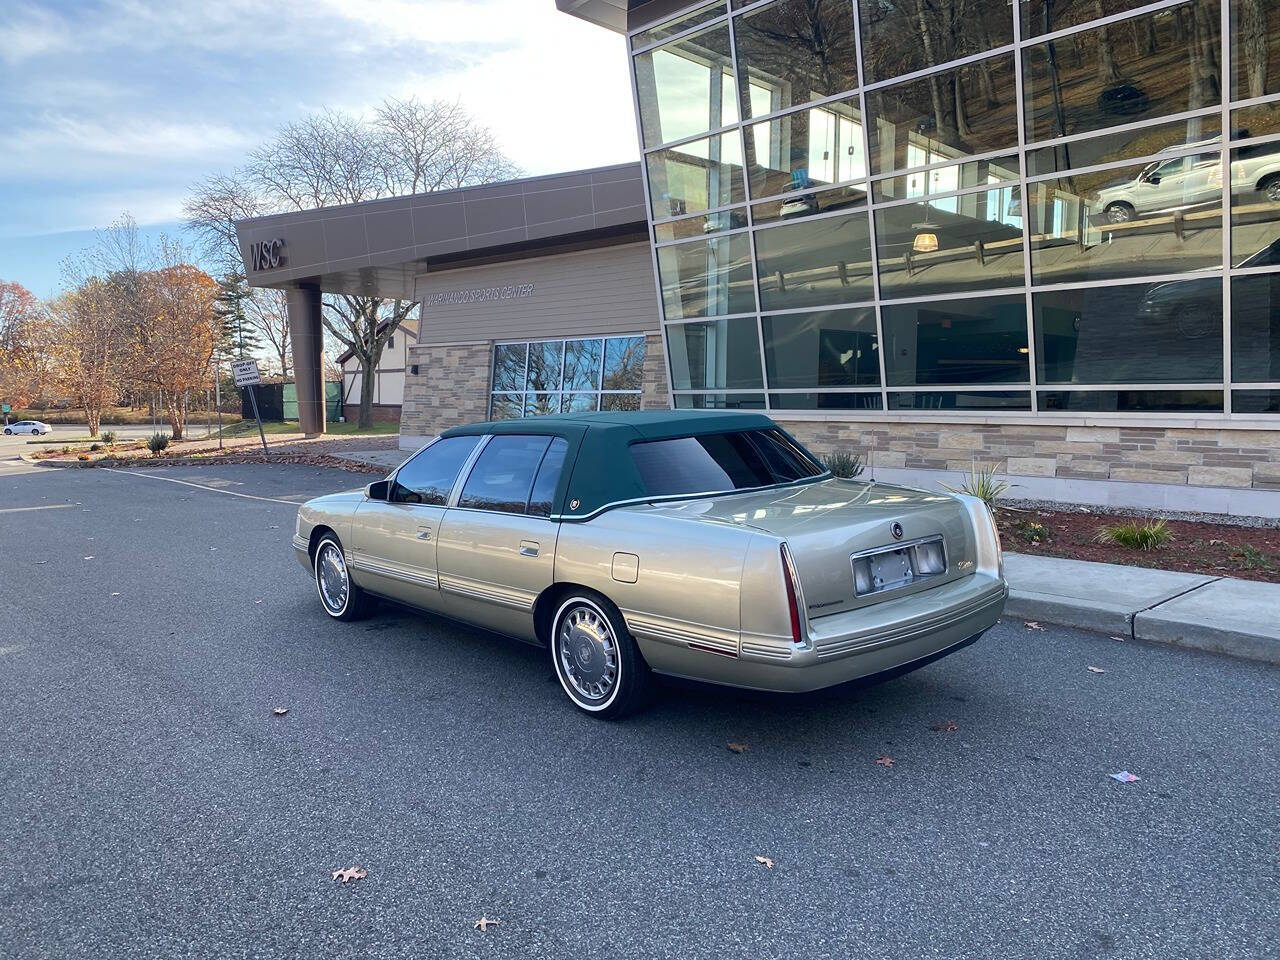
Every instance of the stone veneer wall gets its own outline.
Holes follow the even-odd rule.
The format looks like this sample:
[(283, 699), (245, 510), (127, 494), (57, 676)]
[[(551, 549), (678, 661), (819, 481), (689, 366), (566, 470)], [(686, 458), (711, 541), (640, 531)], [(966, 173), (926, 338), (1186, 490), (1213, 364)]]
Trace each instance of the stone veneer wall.
[(646, 350), (643, 371), (641, 406), (643, 410), (658, 409), (668, 409), (670, 405), (670, 397), (661, 334), (648, 334), (646, 338)]
[(415, 376), (407, 369), (406, 374), (400, 432), (402, 436), (429, 437), (451, 427), (486, 420), (488, 413), (490, 368), (492, 352), (491, 340), (451, 344), (417, 344), (409, 347), (407, 363), (419, 365), (419, 373)]
[(982, 463), (996, 463), (1003, 475), (1280, 490), (1280, 431), (1185, 428), (1078, 426), (1018, 423), (997, 425), (944, 423), (807, 421), (782, 419), (784, 427), (821, 456), (838, 449), (862, 453), (865, 462), (875, 467), (967, 471), (975, 458)]

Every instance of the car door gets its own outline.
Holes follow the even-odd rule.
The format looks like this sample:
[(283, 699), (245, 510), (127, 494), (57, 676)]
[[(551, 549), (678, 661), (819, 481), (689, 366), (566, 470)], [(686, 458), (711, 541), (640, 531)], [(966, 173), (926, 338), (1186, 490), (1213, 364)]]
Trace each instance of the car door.
[(536, 597), (553, 582), (555, 547), (560, 523), (551, 519), (555, 493), (569, 447), (566, 439), (541, 435), (498, 435), (490, 438), (473, 463), (454, 504), (445, 512), (437, 545), (440, 587), (446, 611), (465, 620), (527, 640), (536, 640), (532, 612)]
[(386, 501), (367, 499), (358, 506), (352, 526), (352, 564), (356, 581), (371, 591), (434, 610), (439, 607), (436, 540), (449, 497), (460, 473), (481, 442), (478, 436), (439, 438), (400, 467), (390, 481)]

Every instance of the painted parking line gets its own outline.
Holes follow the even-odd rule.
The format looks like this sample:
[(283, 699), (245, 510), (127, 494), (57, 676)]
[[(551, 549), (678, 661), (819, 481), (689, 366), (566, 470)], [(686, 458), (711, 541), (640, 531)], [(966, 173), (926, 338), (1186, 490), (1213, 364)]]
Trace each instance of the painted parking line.
[(0, 514), (35, 511), (42, 510), (67, 508), (73, 506), (73, 504), (65, 504), (55, 504), (21, 507), (0, 508)]
[(104, 471), (134, 478), (168, 482), (220, 494), (256, 501), (285, 504), (296, 508), (301, 505), (301, 501), (253, 495), (228, 490), (193, 482), (114, 468), (99, 467)]

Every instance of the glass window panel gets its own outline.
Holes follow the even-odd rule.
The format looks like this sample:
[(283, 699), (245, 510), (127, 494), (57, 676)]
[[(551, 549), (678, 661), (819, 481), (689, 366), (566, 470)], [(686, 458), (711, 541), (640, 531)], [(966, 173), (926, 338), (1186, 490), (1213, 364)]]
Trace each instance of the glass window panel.
[(605, 341), (603, 390), (617, 390), (640, 389), (643, 382), (643, 368), (645, 357), (645, 338), (641, 336), (625, 338), (612, 338)]
[(997, 410), (1031, 410), (1030, 391), (965, 391), (938, 391), (890, 392), (889, 397), (889, 410), (942, 410), (950, 412)]
[(795, 220), (814, 215), (861, 207), (866, 203), (866, 192), (864, 184), (840, 186), (826, 190), (790, 195), (752, 206), (752, 218), (757, 225), (781, 220)]
[(526, 510), (536, 474), (550, 443), (550, 436), (494, 436), (484, 448), (464, 483), (458, 503), (458, 507), (523, 514)]
[(736, 131), (691, 142), (650, 154), (646, 157), (654, 219), (684, 215), (741, 202), (745, 199), (742, 165), (741, 135)]
[(885, 305), (882, 309), (887, 379), (890, 386), (987, 384), (1029, 382), (1027, 327), (1023, 295)]
[(1271, 135), (1280, 133), (1280, 101), (1277, 101), (1234, 110), (1231, 114), (1232, 139), (1236, 140)]
[(555, 495), (568, 451), (568, 444), (565, 439), (558, 437), (552, 439), (542, 460), (531, 492), (527, 512), (531, 515), (549, 517), (555, 504)]
[(765, 408), (764, 395), (760, 393), (745, 393), (681, 394), (677, 393), (673, 395), (676, 409), (738, 409), (759, 410)]
[(1015, 148), (1018, 140), (1012, 55), (1001, 55), (866, 93), (872, 173), (886, 173), (975, 154)]
[(1280, 272), (1251, 276), (1239, 276), (1231, 279), (1232, 375), (1234, 380), (1240, 382), (1280, 382)]
[(965, 2), (924, 3), (916, 0), (863, 0), (859, 2), (863, 56), (867, 83), (876, 82), (925, 69), (1012, 43), (1013, 37), (1011, 6), (1007, 0), (969, 0)]
[(728, 25), (721, 24), (634, 57), (638, 103), (645, 146), (650, 147), (696, 135), (737, 122), (737, 94), (729, 52)]
[(1207, 276), (1183, 281), (1103, 286), (1034, 294), (1033, 301), (1037, 357), (1037, 380), (1042, 383), (1189, 383), (1222, 381), (1222, 278)]
[(770, 408), (782, 410), (880, 410), (882, 406), (882, 395), (878, 392), (770, 393)]
[(1223, 408), (1223, 392), (1219, 390), (1113, 390), (1109, 391), (1039, 391), (1038, 396), (1039, 410), (1044, 411), (1089, 412), (1221, 412)]
[(1240, 267), (1280, 265), (1280, 141), (1237, 148), (1231, 152), (1231, 226), (1232, 264)]
[(740, 233), (658, 248), (657, 252), (665, 316), (668, 320), (751, 312), (755, 310), (747, 233)]
[(865, 213), (808, 220), (755, 231), (755, 240), (762, 309), (769, 310), (854, 302), (872, 299), (874, 292), (871, 271), (868, 217)]
[(655, 242), (659, 243), (698, 238), (732, 229), (747, 227), (747, 217), (745, 209), (740, 208), (732, 210), (664, 222), (654, 225)]
[(875, 202), (922, 197), (993, 183), (1018, 180), (1020, 175), (1017, 156), (1015, 155), (951, 165), (878, 180), (871, 185)]
[[(1022, 0), (1021, 5), (1024, 40), (1039, 35), (1054, 32), (1102, 18), (1115, 15), (1147, 4), (1152, 0)], [(1148, 42), (1148, 37), (1134, 34), (1135, 43)]]
[(860, 113), (856, 99), (848, 99), (797, 111), (746, 127), (745, 142), (751, 196), (758, 199), (777, 194), (862, 178), (866, 176), (864, 140)]
[(1212, 106), (1221, 102), (1219, 53), (1220, 22), (1218, 0), (1194, 0), (1186, 4), (1024, 48), (1023, 54), (1027, 139), (1041, 140), (1131, 123), (1147, 118)]
[(553, 393), (536, 393), (530, 392), (525, 394), (524, 416), (544, 416), (559, 413), (560, 395)]
[(742, 116), (751, 117), (850, 90), (858, 86), (857, 62), (851, 4), (848, 0), (780, 0), (737, 19), (734, 29)]
[(725, 3), (721, 0), (720, 2), (709, 4), (686, 12), (674, 18), (643, 30), (632, 37), (632, 49), (639, 49), (706, 22), (724, 14), (726, 10)]
[(844, 387), (879, 385), (880, 381), (875, 312), (871, 307), (762, 317), (765, 356), (769, 386), (777, 388)]
[(524, 386), (527, 343), (501, 344), (495, 346), (494, 355), (493, 390), (498, 391), (522, 390)]
[(566, 393), (561, 396), (561, 405), (560, 412), (567, 413), (591, 412), (597, 409), (599, 395), (594, 393)]
[(602, 394), (601, 399), (601, 411), (637, 411), (641, 409), (641, 396), (637, 394)]
[(1230, 0), (1232, 63), (1234, 70), (1231, 95), (1232, 100), (1250, 99), (1280, 92), (1280, 6), (1272, 0)]
[(1280, 390), (1256, 390), (1232, 391), (1232, 404), (1233, 412), (1239, 414), (1273, 414), (1280, 413)]
[(1010, 186), (928, 202), (903, 204), (875, 211), (881, 297), (904, 297), (1024, 284), (1021, 205), (1019, 187)]
[(390, 496), (391, 502), (441, 505), (445, 505), (459, 472), (479, 441), (479, 437), (465, 436), (444, 438), (432, 443), (399, 468), (395, 475)]
[(724, 388), (729, 389), (763, 387), (757, 329), (755, 317), (667, 326), (667, 338), (672, 370), (673, 388), (679, 390)]
[(548, 341), (530, 343), (526, 389), (536, 391), (557, 391), (561, 389), (561, 378), (564, 344), (560, 341)]
[(1033, 283), (1073, 282), (1179, 272), (1221, 266), (1222, 166), (1218, 152), (1159, 160), (1146, 164), (1029, 184), (1030, 197), (1029, 222)]
[(1220, 113), (1132, 130), (1122, 131), (1027, 151), (1028, 176), (1032, 177), (1143, 156), (1151, 156), (1186, 145), (1203, 143), (1213, 149), (1220, 145), (1221, 124)]
[(494, 421), (519, 418), (523, 416), (524, 404), (524, 396), (522, 392), (513, 394), (494, 394), (491, 399), (490, 419)]
[(564, 376), (563, 389), (578, 391), (599, 389), (603, 346), (603, 341), (599, 339), (567, 341), (565, 348)]
[(663, 496), (749, 489), (821, 476), (826, 468), (778, 429), (744, 431), (638, 442), (631, 445), (630, 454), (648, 495)]

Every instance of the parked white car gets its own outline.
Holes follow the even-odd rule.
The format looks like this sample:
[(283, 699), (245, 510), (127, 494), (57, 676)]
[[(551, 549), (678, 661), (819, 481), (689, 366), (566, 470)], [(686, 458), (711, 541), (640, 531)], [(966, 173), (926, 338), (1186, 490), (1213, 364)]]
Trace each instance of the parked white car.
[[(1192, 146), (1215, 146), (1213, 152), (1178, 156), (1151, 162), (1133, 179), (1099, 189), (1091, 204), (1091, 213), (1103, 222), (1116, 224), (1129, 222), (1137, 218), (1221, 202), (1222, 192), (1222, 163), (1218, 140)], [(1280, 144), (1270, 143), (1235, 151), (1236, 157), (1231, 163), (1232, 193), (1235, 197), (1257, 192), (1271, 202), (1280, 203)]]
[(21, 434), (42, 435), (51, 433), (53, 429), (47, 424), (41, 421), (25, 420), (6, 425), (3, 430), (4, 435), (14, 435)]

